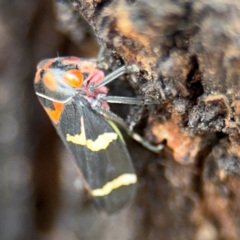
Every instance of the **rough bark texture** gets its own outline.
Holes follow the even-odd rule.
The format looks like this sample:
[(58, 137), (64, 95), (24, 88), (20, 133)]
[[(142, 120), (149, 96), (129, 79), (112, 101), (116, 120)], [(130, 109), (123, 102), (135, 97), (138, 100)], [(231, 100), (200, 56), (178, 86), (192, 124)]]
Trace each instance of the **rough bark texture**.
[[(31, 1), (31, 5), (23, 0), (11, 3), (0, 2), (0, 111), (1, 115), (0, 124), (1, 133), (0, 140), (0, 176), (2, 197), (0, 201), (0, 239), (89, 239), (120, 240), (124, 239), (153, 240), (157, 239), (202, 240), (238, 240), (240, 233), (240, 192), (238, 187), (240, 183), (240, 126), (240, 2), (235, 0), (189, 1), (151, 0), (75, 0), (54, 2), (53, 6), (47, 1)], [(130, 125), (136, 125), (136, 129), (150, 141), (156, 144), (164, 143), (164, 150), (158, 154), (151, 153), (131, 139), (127, 139), (129, 149), (139, 177), (139, 190), (134, 202), (121, 212), (113, 216), (100, 217), (91, 207), (86, 205), (77, 174), (63, 146), (59, 145), (58, 138), (33, 95), (32, 83), (36, 64), (40, 59), (61, 55), (74, 55), (84, 57), (93, 57), (97, 52), (97, 44), (93, 40), (95, 36), (108, 49), (108, 56), (104, 62), (109, 70), (114, 69), (120, 64), (136, 64), (140, 68), (140, 72), (121, 78), (129, 82), (118, 80), (111, 84), (111, 94), (129, 96), (141, 94), (147, 99), (159, 99), (159, 104), (146, 107), (130, 107), (129, 115), (125, 106), (113, 106), (113, 110), (127, 119)]]

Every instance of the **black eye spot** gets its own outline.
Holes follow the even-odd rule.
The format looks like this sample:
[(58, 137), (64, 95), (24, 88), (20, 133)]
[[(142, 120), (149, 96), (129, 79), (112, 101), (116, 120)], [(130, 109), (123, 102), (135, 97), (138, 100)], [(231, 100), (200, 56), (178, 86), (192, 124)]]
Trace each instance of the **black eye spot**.
[(43, 69), (40, 73), (40, 75), (41, 79), (42, 79), (46, 71)]
[(83, 77), (85, 81), (89, 76), (89, 74), (83, 73)]

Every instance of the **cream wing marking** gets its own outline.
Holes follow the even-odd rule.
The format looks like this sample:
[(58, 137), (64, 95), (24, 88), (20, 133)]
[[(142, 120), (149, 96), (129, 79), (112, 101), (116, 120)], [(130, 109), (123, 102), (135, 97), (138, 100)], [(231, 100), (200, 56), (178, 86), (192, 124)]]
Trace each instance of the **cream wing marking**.
[(97, 197), (101, 197), (105, 196), (109, 194), (114, 190), (118, 188), (123, 186), (127, 186), (133, 184), (134, 184), (137, 182), (137, 178), (135, 174), (126, 173), (121, 175), (115, 179), (106, 183), (102, 188), (92, 190), (92, 196)]
[(114, 122), (108, 119), (107, 120), (107, 121), (111, 126), (117, 134), (124, 144), (125, 144), (125, 142), (121, 132), (117, 126)]
[(96, 140), (86, 139), (86, 136), (84, 126), (83, 118), (81, 118), (81, 125), (80, 134), (74, 135), (67, 134), (66, 136), (66, 140), (69, 142), (80, 145), (85, 146), (90, 150), (94, 152), (98, 152), (97, 151), (106, 149), (112, 141), (116, 140), (118, 136), (118, 134), (114, 132), (106, 133), (104, 133), (98, 136), (98, 137)]

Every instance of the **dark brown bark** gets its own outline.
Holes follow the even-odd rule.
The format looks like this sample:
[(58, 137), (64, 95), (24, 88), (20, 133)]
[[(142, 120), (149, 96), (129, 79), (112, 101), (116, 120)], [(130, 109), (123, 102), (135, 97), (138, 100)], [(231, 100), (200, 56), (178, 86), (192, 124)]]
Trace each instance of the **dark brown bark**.
[[(31, 1), (30, 5), (21, 0), (12, 5), (0, 3), (0, 32), (1, 36), (0, 49), (0, 74), (1, 82), (0, 107), (1, 115), (0, 126), (1, 130), (0, 145), (1, 162), (0, 175), (2, 195), (0, 206), (1, 239), (32, 239), (36, 237), (43, 239), (129, 239), (238, 240), (240, 232), (240, 204), (239, 177), (240, 169), (239, 152), (240, 87), (240, 2), (232, 0), (213, 1), (125, 0), (71, 0), (72, 4), (66, 1), (57, 1), (52, 7), (48, 1)], [(108, 56), (104, 62), (109, 71), (116, 68), (120, 62), (127, 65), (137, 64), (141, 71), (134, 76), (122, 78), (129, 80), (130, 86), (124, 81), (115, 81), (111, 86), (111, 94), (129, 96), (140, 93), (147, 99), (158, 99), (160, 103), (146, 108), (132, 107), (126, 117), (126, 106), (113, 106), (112, 109), (127, 119), (129, 124), (137, 124), (135, 129), (155, 144), (164, 143), (164, 150), (158, 154), (151, 153), (131, 139), (127, 139), (129, 149), (139, 177), (139, 190), (134, 202), (120, 213), (110, 217), (102, 218), (86, 204), (83, 190), (77, 188), (77, 174), (63, 146), (59, 146), (58, 138), (33, 95), (32, 83), (36, 64), (40, 59), (60, 55), (74, 55), (84, 57), (93, 57), (98, 52), (91, 27), (98, 40), (108, 49)], [(84, 17), (88, 24), (80, 16)]]

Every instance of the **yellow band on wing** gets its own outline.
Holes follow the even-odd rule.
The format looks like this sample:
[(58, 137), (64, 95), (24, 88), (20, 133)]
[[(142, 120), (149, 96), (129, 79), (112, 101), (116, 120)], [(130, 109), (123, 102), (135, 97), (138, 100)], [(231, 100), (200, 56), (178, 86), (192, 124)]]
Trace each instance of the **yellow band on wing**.
[(137, 182), (137, 178), (135, 174), (125, 174), (121, 175), (115, 179), (107, 183), (101, 188), (92, 190), (92, 196), (99, 197), (105, 196), (112, 192), (113, 190), (123, 186), (127, 186), (133, 184), (134, 184)]
[(96, 152), (97, 151), (106, 149), (112, 141), (116, 140), (118, 136), (118, 134), (114, 132), (106, 133), (104, 133), (98, 136), (98, 137), (96, 140), (86, 139), (85, 129), (84, 128), (83, 120), (81, 117), (81, 125), (80, 134), (73, 135), (67, 134), (66, 136), (66, 140), (69, 142), (80, 145), (85, 146), (92, 151)]
[(80, 135), (76, 135), (72, 136), (69, 134), (67, 134), (66, 140), (69, 142), (80, 145), (85, 146), (92, 151), (97, 151), (102, 150), (107, 148), (112, 141), (116, 140), (118, 135), (115, 133), (103, 133), (101, 136), (100, 134), (96, 140), (87, 139), (83, 139), (83, 138), (80, 133)]
[(124, 144), (125, 144), (125, 142), (121, 132), (117, 126), (114, 122), (108, 119), (107, 120), (108, 122), (117, 134)]

